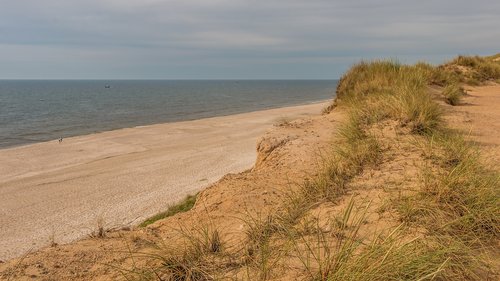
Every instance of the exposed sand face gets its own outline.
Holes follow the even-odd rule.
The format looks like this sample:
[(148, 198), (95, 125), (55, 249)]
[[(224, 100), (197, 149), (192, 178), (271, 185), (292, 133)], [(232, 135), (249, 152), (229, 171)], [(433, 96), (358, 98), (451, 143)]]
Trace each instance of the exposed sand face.
[(216, 181), (225, 174), (240, 172), (252, 167), (256, 158), (255, 146), (258, 138), (267, 129), (282, 118), (292, 119), (319, 113), (326, 103), (291, 107), (213, 118), (124, 129), (96, 134), (65, 139), (60, 145), (58, 140), (15, 148), (0, 150), (0, 243), (0, 260), (8, 259), (47, 245), (53, 240), (58, 243), (66, 243), (85, 236), (97, 228), (98, 221), (102, 220), (107, 228), (116, 228), (130, 224), (137, 224), (147, 217), (165, 209), (167, 205), (198, 191)]

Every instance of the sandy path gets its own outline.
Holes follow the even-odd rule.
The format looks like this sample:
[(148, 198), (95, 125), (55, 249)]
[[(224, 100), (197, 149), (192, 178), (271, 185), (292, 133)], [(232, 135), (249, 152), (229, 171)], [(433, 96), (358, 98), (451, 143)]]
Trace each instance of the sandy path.
[(464, 97), (461, 105), (453, 107), (451, 113), (447, 118), (453, 127), (462, 129), (476, 142), (481, 146), (483, 156), (495, 166), (500, 163), (500, 136), (500, 85), (496, 84), (495, 85), (476, 87), (467, 86), (466, 89), (468, 95)]
[(216, 181), (225, 174), (239, 172), (249, 168), (254, 164), (256, 156), (255, 147), (258, 137), (281, 118), (297, 118), (318, 113), (327, 103), (319, 103), (310, 105), (282, 108), (235, 115), (125, 129), (65, 139), (62, 144), (54, 141), (9, 149), (0, 150), (0, 259), (7, 259), (47, 245), (53, 238), (58, 243), (66, 243), (87, 235), (97, 227), (97, 220), (104, 219), (107, 229), (140, 222), (146, 217), (165, 209), (167, 205), (201, 189)]

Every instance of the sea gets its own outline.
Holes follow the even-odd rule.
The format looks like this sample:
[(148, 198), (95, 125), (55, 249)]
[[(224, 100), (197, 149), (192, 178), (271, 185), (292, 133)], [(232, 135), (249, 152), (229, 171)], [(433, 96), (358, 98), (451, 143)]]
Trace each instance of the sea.
[(282, 107), (312, 103), (333, 98), (338, 80), (114, 80), (0, 80), (0, 149), (10, 147), (111, 130), (152, 124), (190, 120)]

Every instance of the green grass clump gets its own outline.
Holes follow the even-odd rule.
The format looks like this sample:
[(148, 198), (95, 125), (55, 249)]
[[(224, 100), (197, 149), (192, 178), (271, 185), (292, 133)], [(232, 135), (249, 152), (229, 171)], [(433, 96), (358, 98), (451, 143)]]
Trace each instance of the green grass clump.
[(353, 66), (350, 70), (343, 75), (339, 81), (336, 92), (336, 97), (341, 100), (347, 97), (351, 99), (361, 99), (371, 94), (379, 92), (385, 89), (389, 89), (397, 78), (401, 66), (398, 62), (392, 61), (376, 61), (372, 62), (362, 62)]
[(486, 245), (492, 239), (500, 239), (500, 175), (487, 168), (480, 162), (479, 153), (470, 142), (465, 141), (461, 135), (450, 131), (436, 133), (429, 137), (429, 142), (432, 143), (434, 164), (432, 170), (428, 167), (424, 167), (422, 171), (422, 188), (416, 195), (401, 202), (400, 212), (402, 209), (407, 222), (423, 226), (435, 235), (442, 235), (451, 236), (469, 246), (477, 244)]
[(391, 103), (394, 112), (394, 116), (400, 120), (403, 125), (409, 126), (412, 132), (420, 134), (424, 133), (428, 133), (437, 128), (441, 121), (441, 110), (437, 104), (433, 101), (431, 96), (427, 92), (427, 88), (428, 78), (422, 72), (417, 69), (409, 69), (401, 78), (400, 85), (396, 87), (396, 94), (393, 98), (394, 102)]
[(446, 103), (447, 103), (454, 106), (459, 104), (462, 97), (466, 94), (464, 89), (457, 84), (454, 83), (449, 85), (445, 87), (443, 91), (443, 95), (445, 98)]
[(147, 219), (138, 226), (143, 227), (144, 227), (149, 225), (157, 221), (174, 215), (178, 213), (189, 211), (194, 205), (196, 202), (197, 197), (198, 193), (194, 195), (188, 195), (185, 199), (178, 203), (168, 208), (167, 211), (157, 214)]
[(337, 89), (338, 102), (351, 109), (356, 109), (361, 120), (367, 123), (376, 122), (389, 118), (399, 120), (402, 126), (408, 126), (412, 132), (419, 134), (428, 133), (437, 127), (441, 121), (441, 111), (439, 107), (427, 92), (427, 87), (430, 82), (432, 69), (428, 65), (420, 64), (413, 66), (407, 66), (391, 61), (377, 61), (370, 63), (363, 62), (354, 66), (342, 77)]

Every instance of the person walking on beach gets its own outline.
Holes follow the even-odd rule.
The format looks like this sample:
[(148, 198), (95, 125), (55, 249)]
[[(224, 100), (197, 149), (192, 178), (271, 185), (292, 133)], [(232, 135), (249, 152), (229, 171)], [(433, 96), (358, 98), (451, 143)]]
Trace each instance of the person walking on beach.
[(63, 139), (62, 136), (59, 140), (59, 143), (62, 143)]

